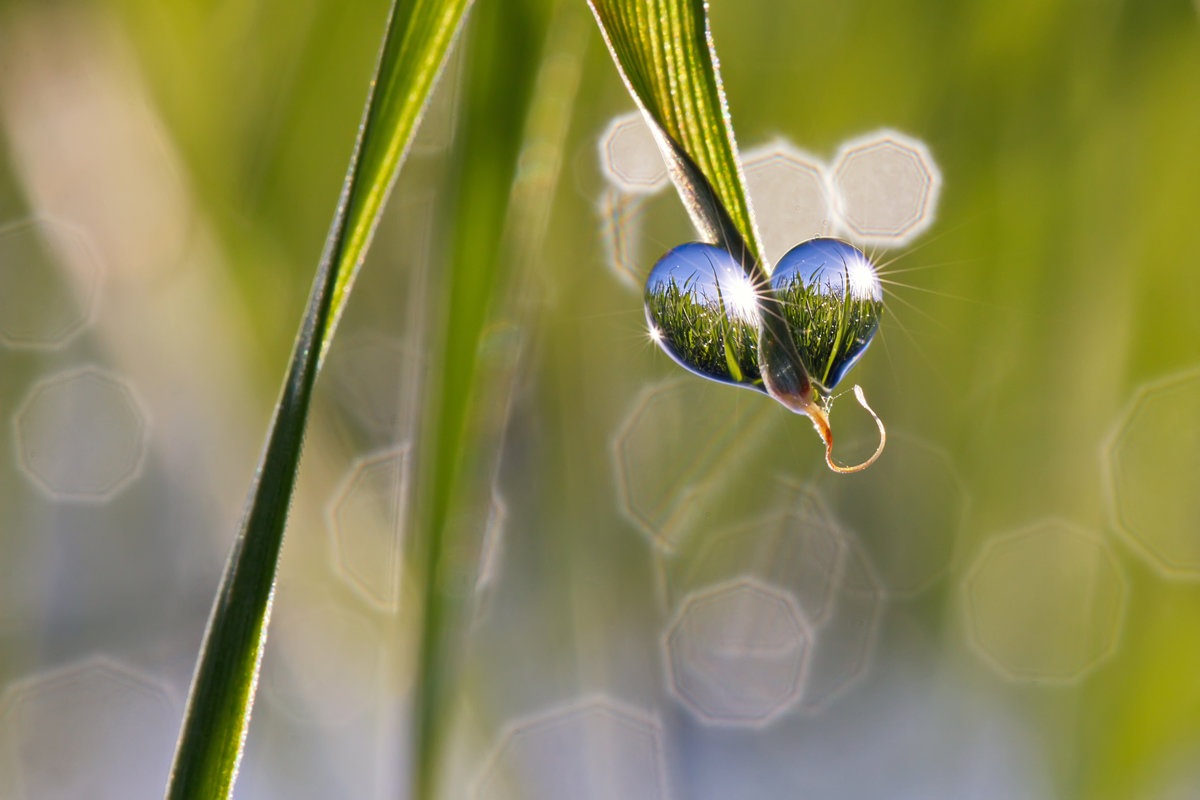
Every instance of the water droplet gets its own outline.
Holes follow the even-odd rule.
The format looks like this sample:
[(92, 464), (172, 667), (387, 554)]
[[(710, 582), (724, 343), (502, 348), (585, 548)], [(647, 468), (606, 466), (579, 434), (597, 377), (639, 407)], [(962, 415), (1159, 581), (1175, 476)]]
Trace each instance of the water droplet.
[(862, 355), (877, 330), (883, 307), (881, 285), (873, 264), (860, 250), (842, 241), (828, 238), (815, 238), (798, 245), (786, 253), (776, 266), (771, 278), (772, 289), (781, 306), (796, 346), (811, 376), (825, 395), (829, 393)]
[(717, 381), (763, 390), (758, 363), (758, 301), (756, 289), (739, 264), (727, 251), (708, 244), (688, 243), (672, 249), (658, 261), (648, 277), (645, 292), (645, 310), (650, 329), (658, 334), (652, 337), (676, 362), (698, 375)]
[(828, 417), (832, 390), (861, 355), (877, 330), (883, 306), (881, 285), (873, 265), (860, 250), (836, 239), (815, 238), (796, 246), (782, 257), (772, 276), (769, 289), (755, 284), (731, 253), (709, 244), (691, 242), (672, 249), (656, 263), (647, 280), (644, 298), (651, 339), (687, 370), (712, 380), (763, 391), (791, 410), (809, 416), (825, 444), (827, 465), (836, 472), (857, 472), (873, 463), (882, 451), (887, 436), (882, 422), (867, 403), (860, 387), (854, 386), (856, 399), (876, 421), (881, 437), (876, 452), (864, 462), (850, 467), (838, 465), (832, 455), (833, 439)]

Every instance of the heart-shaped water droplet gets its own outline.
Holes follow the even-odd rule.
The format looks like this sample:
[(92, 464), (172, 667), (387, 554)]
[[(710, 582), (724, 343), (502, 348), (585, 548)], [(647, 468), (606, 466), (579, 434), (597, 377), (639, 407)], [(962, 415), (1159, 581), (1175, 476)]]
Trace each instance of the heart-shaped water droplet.
[(882, 288), (874, 267), (862, 251), (842, 241), (828, 238), (815, 238), (800, 244), (788, 251), (777, 264), (771, 276), (771, 288), (780, 304), (797, 349), (803, 359), (811, 377), (823, 396), (827, 395), (861, 356), (877, 330), (883, 307)]
[(733, 256), (723, 249), (705, 243), (689, 243), (673, 248), (656, 263), (647, 280), (645, 291), (645, 310), (652, 337), (676, 362), (695, 373), (710, 379), (764, 391), (758, 365), (758, 301), (755, 287)]
[[(825, 443), (827, 465), (836, 472), (857, 472), (877, 460), (886, 442), (885, 426), (866, 401), (860, 387), (854, 386), (856, 399), (874, 418), (881, 437), (876, 452), (860, 464), (848, 467), (837, 464), (832, 455), (833, 439), (829, 423), (830, 391), (861, 356), (878, 327), (883, 304), (881, 284), (872, 264), (860, 250), (839, 240), (819, 238), (802, 243), (784, 255), (772, 274), (769, 292), (755, 285), (728, 251), (708, 244), (690, 243), (673, 248), (656, 263), (648, 278), (645, 291), (645, 308), (652, 338), (679, 364), (702, 377), (766, 392), (759, 364), (760, 335), (768, 348), (768, 358), (789, 358), (798, 373), (799, 383), (783, 393), (773, 384), (769, 394), (791, 410), (808, 415)], [(797, 356), (804, 364), (795, 366)]]

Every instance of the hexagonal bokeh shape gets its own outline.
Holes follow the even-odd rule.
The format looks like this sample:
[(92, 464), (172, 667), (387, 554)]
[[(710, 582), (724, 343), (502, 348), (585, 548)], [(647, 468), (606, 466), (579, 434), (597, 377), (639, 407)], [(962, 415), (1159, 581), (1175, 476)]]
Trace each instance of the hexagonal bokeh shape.
[(844, 696), (866, 675), (871, 665), (877, 636), (885, 607), (884, 589), (861, 545), (854, 537), (843, 530), (843, 556), (829, 611), (816, 633), (816, 640), (810, 659), (803, 693), (799, 705), (799, 711), (810, 714), (823, 712), (831, 703)]
[(688, 596), (665, 634), (665, 648), (671, 688), (680, 701), (701, 721), (711, 724), (758, 726), (767, 724), (788, 710), (801, 695), (814, 634), (791, 594), (747, 577)]
[(628, 800), (666, 800), (669, 796), (661, 728), (657, 719), (600, 695), (562, 706), (508, 725), (487, 760), (471, 795), (476, 800)]
[(1115, 650), (1126, 603), (1127, 588), (1125, 578), (1108, 544), (1090, 532), (1053, 518), (1026, 529), (994, 537), (987, 542), (963, 582), (969, 639), (984, 661), (1009, 680), (1068, 684), (1081, 678)]
[(784, 587), (791, 592), (805, 619), (813, 629), (818, 629), (832, 611), (846, 547), (843, 534), (818, 495), (808, 487), (804, 487), (782, 507), (758, 519), (700, 537), (695, 545), (680, 548), (670, 566), (668, 576), (671, 601), (709, 586), (751, 575), (770, 585)]
[(407, 513), (409, 468), (409, 447), (404, 445), (356, 460), (332, 498), (326, 512), (336, 562), (342, 575), (365, 600), (384, 610), (393, 611), (399, 608), (404, 533)]
[(601, 197), (599, 210), (602, 221), (601, 235), (606, 251), (606, 263), (622, 284), (638, 291), (642, 290), (646, 273), (651, 265), (641, 264), (639, 254), (642, 238), (641, 209), (647, 198), (643, 195), (629, 195), (609, 186)]
[(659, 547), (670, 552), (702, 513), (718, 484), (753, 447), (769, 418), (770, 404), (743, 402), (742, 393), (725, 387), (707, 386), (690, 378), (675, 378), (651, 386), (638, 395), (612, 441), (619, 503), (622, 513)]
[(743, 167), (747, 190), (750, 196), (767, 260), (773, 265), (794, 245), (812, 238), (829, 235), (833, 228), (835, 212), (824, 166), (820, 160), (795, 148), (783, 139), (746, 152), (743, 156)]
[(615, 117), (609, 124), (600, 138), (600, 157), (602, 170), (610, 182), (625, 192), (645, 194), (656, 192), (666, 186), (668, 177), (666, 166), (650, 128), (640, 112), (632, 112)]
[(1170, 577), (1200, 579), (1200, 537), (1196, 537), (1196, 521), (1200, 516), (1200, 440), (1200, 372), (1191, 372), (1141, 387), (1121, 417), (1105, 449), (1105, 465), (1115, 526), (1155, 568)]
[(926, 589), (947, 572), (953, 559), (969, 506), (967, 491), (948, 453), (930, 442), (902, 431), (889, 430), (887, 447), (872, 468), (857, 474), (827, 481), (830, 497), (839, 520), (857, 535), (870, 554), (872, 565), (890, 594), (911, 597)]
[(63, 346), (84, 328), (92, 316), (99, 283), (99, 259), (86, 233), (62, 221), (45, 218), (34, 218), (0, 226), (0, 343), (19, 348), (53, 348)]
[(133, 391), (123, 380), (93, 367), (56, 374), (36, 384), (18, 409), (14, 417), (19, 464), (30, 479), (49, 496), (61, 500), (92, 502), (106, 501), (123, 489), (139, 474), (146, 455), (148, 434), (145, 412)]
[(17, 800), (125, 800), (132, 797), (158, 797), (165, 786), (178, 729), (178, 715), (164, 686), (105, 657), (94, 657), (67, 668), (40, 674), (10, 685), (0, 700), (0, 751), (8, 768), (0, 770), (0, 795)]
[(606, 264), (622, 285), (641, 293), (647, 276), (655, 263), (671, 245), (696, 239), (696, 233), (688, 214), (674, 193), (640, 194), (630, 193), (610, 185), (601, 194), (597, 210), (601, 223), (600, 235), (605, 248)]
[(924, 142), (893, 130), (885, 129), (846, 142), (839, 150), (833, 169), (833, 181), (840, 220), (852, 236), (862, 242), (885, 246), (896, 246), (906, 243), (932, 225), (941, 184), (941, 174)]

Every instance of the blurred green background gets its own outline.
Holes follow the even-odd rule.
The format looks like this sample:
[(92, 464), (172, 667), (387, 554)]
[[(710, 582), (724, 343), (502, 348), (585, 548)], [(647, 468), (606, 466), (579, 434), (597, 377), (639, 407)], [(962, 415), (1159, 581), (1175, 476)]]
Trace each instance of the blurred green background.
[[(746, 153), (785, 139), (833, 175), (840, 146), (887, 127), (925, 145), (942, 178), (932, 226), (899, 248), (868, 247), (886, 266), (888, 305), (878, 340), (851, 374), (890, 428), (882, 461), (859, 476), (829, 475), (811, 425), (759, 395), (689, 377), (647, 339), (637, 276), (692, 233), (672, 192), (629, 195), (605, 177), (605, 127), (633, 108), (583, 2), (477, 0), (394, 192), (323, 372), (284, 554), (260, 691), (237, 797), (407, 797), (408, 729), (420, 580), (445, 581), (472, 604), (443, 769), (445, 797), (1179, 798), (1200, 796), (1200, 383), (1200, 8), (1190, 1), (712, 3), (713, 28), (739, 144)], [(0, 4), (0, 409), (0, 566), (0, 798), (159, 797), (208, 609), (237, 522), (348, 158), (386, 15), (386, 2), (7, 2)], [(434, 577), (414, 575), (447, 339), (477, 325), (483, 333), (452, 530), (464, 532)], [(844, 398), (833, 416), (844, 461), (871, 447), (872, 422)], [(452, 257), (501, 260), (493, 285), (448, 286)], [(759, 210), (767, 238), (788, 241), (786, 207)]]

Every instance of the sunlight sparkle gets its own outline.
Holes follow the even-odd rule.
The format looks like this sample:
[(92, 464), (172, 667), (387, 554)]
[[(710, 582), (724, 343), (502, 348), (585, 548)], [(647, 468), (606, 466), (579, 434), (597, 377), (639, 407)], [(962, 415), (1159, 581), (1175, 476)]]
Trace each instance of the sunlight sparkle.
[(742, 276), (730, 283), (726, 300), (729, 311), (747, 321), (756, 322), (758, 318), (758, 302), (756, 289), (748, 277)]
[(874, 267), (868, 259), (860, 257), (855, 257), (844, 262), (849, 291), (852, 297), (877, 300), (882, 299), (882, 288)]

